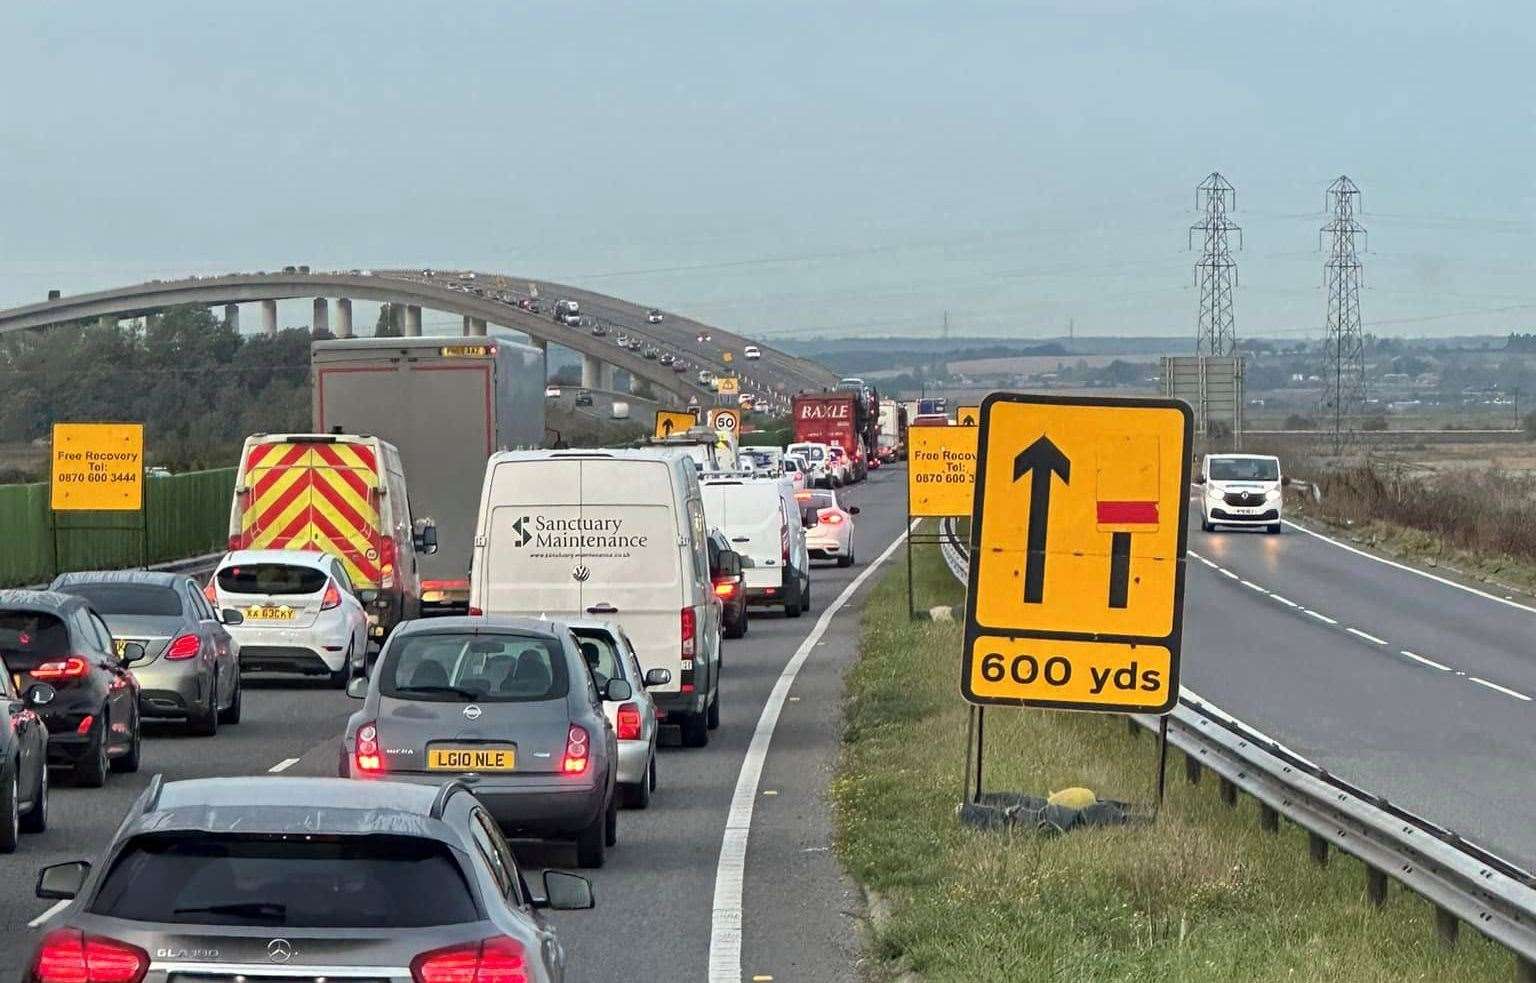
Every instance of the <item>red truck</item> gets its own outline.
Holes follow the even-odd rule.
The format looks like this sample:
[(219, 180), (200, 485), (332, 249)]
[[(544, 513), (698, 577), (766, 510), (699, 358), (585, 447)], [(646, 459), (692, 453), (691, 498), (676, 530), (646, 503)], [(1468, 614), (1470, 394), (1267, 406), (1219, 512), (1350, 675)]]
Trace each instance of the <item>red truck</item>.
[(855, 422), (858, 394), (851, 392), (831, 392), (815, 394), (800, 394), (793, 397), (794, 443), (823, 443), (841, 447), (852, 463), (852, 480), (862, 480), (865, 476), (868, 450), (857, 431)]

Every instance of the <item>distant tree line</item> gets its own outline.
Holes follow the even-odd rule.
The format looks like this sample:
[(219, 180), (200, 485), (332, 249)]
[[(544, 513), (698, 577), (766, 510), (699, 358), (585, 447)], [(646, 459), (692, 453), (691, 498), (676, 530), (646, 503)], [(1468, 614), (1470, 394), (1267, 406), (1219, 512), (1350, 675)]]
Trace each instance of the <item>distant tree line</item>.
[(116, 421), (145, 423), (148, 460), (178, 470), (234, 465), (242, 439), (250, 433), (308, 429), (310, 422), (309, 348), (312, 336), (308, 329), (286, 329), (274, 337), (244, 337), (203, 307), (183, 307), (135, 322), (106, 327), (92, 321), (0, 336), (0, 441), (14, 443), (47, 438), (55, 421)]

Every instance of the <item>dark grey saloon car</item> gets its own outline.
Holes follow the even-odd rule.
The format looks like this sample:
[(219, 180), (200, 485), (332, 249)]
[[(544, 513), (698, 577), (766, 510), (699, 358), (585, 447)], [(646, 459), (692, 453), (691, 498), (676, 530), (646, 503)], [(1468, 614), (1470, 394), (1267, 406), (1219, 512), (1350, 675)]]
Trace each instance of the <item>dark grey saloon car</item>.
[(329, 778), (248, 777), (163, 783), (156, 775), (96, 863), (77, 861), (44, 867), (37, 880), (38, 897), (71, 901), (48, 919), (22, 978), (27, 981), (96, 979), (213, 981), (351, 979), (355, 980), (522, 979), (547, 983), (565, 978), (565, 952), (539, 910), (591, 908), (593, 895), (586, 879), (557, 871), (544, 874), (542, 895), (533, 895), (484, 805), (460, 782), (433, 788), (386, 782), (364, 784)]
[(476, 795), (510, 836), (574, 840), (580, 867), (598, 867), (617, 838), (617, 740), (603, 710), (603, 700), (629, 700), (633, 690), (625, 679), (612, 680), (601, 694), (569, 628), (559, 621), (503, 617), (446, 617), (403, 622), (390, 636), (369, 679), (355, 679), (347, 692), (365, 701), (347, 725), (338, 763), (342, 777), (390, 780), (437, 785), (457, 776), (472, 782)]

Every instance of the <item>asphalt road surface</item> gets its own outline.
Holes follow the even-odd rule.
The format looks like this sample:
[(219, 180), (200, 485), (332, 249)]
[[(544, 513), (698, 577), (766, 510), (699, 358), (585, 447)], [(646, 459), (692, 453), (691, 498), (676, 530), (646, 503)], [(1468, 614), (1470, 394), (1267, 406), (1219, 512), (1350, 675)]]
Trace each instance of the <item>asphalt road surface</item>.
[[(843, 673), (854, 657), (860, 604), (875, 578), (871, 576), (816, 636), (823, 612), (904, 530), (903, 471), (886, 469), (840, 495), (845, 502), (862, 506), (855, 542), (860, 562), (850, 570), (817, 563), (813, 573), (813, 611), (797, 620), (755, 608), (747, 638), (725, 642), (721, 726), (705, 749), (662, 748), (658, 790), (649, 810), (621, 812), (618, 843), (603, 869), (590, 872), (599, 904), (594, 911), (559, 914), (555, 920), (571, 959), (572, 980), (707, 979), (713, 934), (720, 919), (714, 912), (718, 862), (739, 777), (761, 713), (784, 669), (809, 636), (815, 638), (786, 697), (755, 789), (745, 789), (754, 806), (748, 831), (740, 919), (741, 976), (799, 980), (855, 980), (857, 895), (831, 853), (831, 826), (825, 791), (838, 753)], [(267, 774), (334, 775), (339, 736), (356, 703), (319, 683), (248, 676), (243, 722), (208, 740), (156, 729), (145, 743), (142, 771), (135, 775), (113, 775), (104, 790), (75, 789), (60, 781), (52, 794), (49, 832), (24, 838), (19, 853), (0, 859), (0, 963), (8, 969), (19, 966), (39, 934), (27, 926), (49, 907), (31, 893), (37, 867), (60, 860), (95, 857), (153, 773), (168, 779)], [(545, 866), (574, 866), (572, 849), (529, 844), (517, 849), (531, 876)]]
[(1535, 607), (1386, 562), (1288, 524), (1280, 536), (1246, 531), (1191, 532), (1184, 647), (1183, 686), (1340, 776), (1413, 811), (1527, 867), (1536, 867), (1536, 785), (1530, 781), (1531, 750), (1536, 741)]

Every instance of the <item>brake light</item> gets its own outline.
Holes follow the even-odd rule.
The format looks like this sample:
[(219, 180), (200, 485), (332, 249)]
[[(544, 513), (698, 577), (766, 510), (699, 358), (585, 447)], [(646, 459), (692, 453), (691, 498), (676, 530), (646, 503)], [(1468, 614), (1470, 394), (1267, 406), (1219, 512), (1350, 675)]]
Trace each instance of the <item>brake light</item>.
[(843, 517), (840, 513), (828, 511), (821, 514), (819, 518), (820, 523), (828, 525), (836, 525), (840, 524), (844, 521)]
[(217, 605), (217, 596), (214, 582), (211, 578), (208, 583), (203, 586), (203, 594), (210, 605)]
[(87, 935), (75, 929), (60, 929), (48, 934), (40, 943), (33, 960), (31, 976), (39, 983), (139, 983), (147, 973), (149, 962), (147, 953), (135, 946), (109, 938)]
[(380, 539), (379, 551), (381, 578), (381, 586), (388, 588), (394, 586), (394, 570), (396, 559), (396, 545), (392, 538), (385, 536)]
[(321, 605), (321, 611), (330, 610), (340, 606), (342, 599), (339, 589), (334, 582), (328, 581)]
[(355, 746), (354, 761), (358, 771), (365, 774), (375, 774), (383, 771), (383, 761), (379, 749), (376, 723), (369, 722), (359, 727), (355, 737)]
[(714, 591), (716, 596), (727, 599), (731, 598), (737, 591), (738, 585), (735, 580), (723, 580), (714, 584)]
[(473, 606), (469, 606), (467, 613), (470, 616), (483, 616), (484, 612), (481, 608)]
[(54, 681), (83, 678), (88, 675), (89, 667), (87, 660), (78, 656), (70, 656), (65, 659), (44, 662), (31, 670), (31, 675), (35, 681)]
[(94, 715), (87, 714), (80, 722), (77, 726), (76, 731), (77, 735), (83, 736), (88, 735), (94, 724)]
[(562, 771), (567, 774), (580, 774), (585, 772), (589, 761), (589, 736), (586, 730), (579, 725), (573, 724), (569, 727), (567, 743), (562, 762)]
[(682, 661), (692, 662), (696, 654), (696, 613), (691, 607), (681, 609), (680, 620), (681, 638), (680, 653)]
[(496, 937), (476, 942), (456, 945), (423, 953), (411, 961), (411, 972), (414, 983), (526, 983), (523, 947), (518, 941), (506, 937)]
[(178, 636), (170, 643), (165, 652), (165, 658), (172, 661), (189, 659), (198, 655), (201, 649), (201, 641), (199, 637), (193, 634), (187, 633)]
[(622, 740), (638, 740), (641, 736), (641, 715), (637, 703), (624, 703), (619, 707), (616, 715), (617, 725), (617, 739)]

